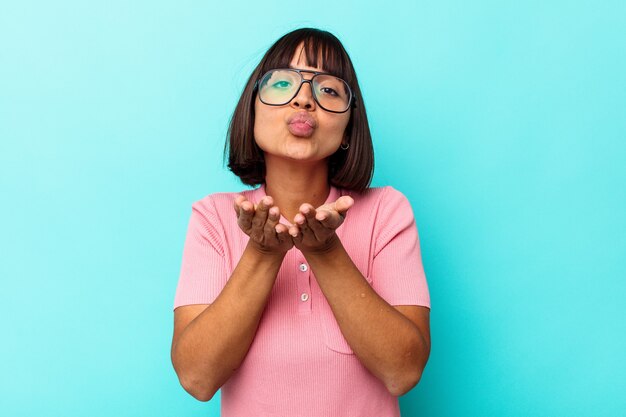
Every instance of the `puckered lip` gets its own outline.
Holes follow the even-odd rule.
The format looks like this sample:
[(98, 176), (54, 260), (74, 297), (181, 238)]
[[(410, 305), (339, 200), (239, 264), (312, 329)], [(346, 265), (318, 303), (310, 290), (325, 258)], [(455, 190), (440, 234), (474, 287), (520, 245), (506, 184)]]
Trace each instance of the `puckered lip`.
[(299, 123), (305, 123), (310, 126), (310, 127), (315, 128), (317, 124), (315, 120), (308, 112), (304, 111), (299, 111), (289, 116), (289, 117), (287, 121), (288, 124)]

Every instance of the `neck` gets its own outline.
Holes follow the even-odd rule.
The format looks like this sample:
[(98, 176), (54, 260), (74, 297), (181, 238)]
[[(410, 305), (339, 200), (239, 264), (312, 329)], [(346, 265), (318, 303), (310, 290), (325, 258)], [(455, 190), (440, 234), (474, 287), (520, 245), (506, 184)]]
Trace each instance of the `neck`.
[(327, 161), (319, 161), (312, 163), (297, 161), (289, 161), (282, 159), (268, 159), (266, 154), (266, 166), (265, 189), (267, 195), (272, 197), (275, 205), (279, 207), (281, 213), (288, 221), (293, 223), (294, 218), (303, 203), (308, 203), (317, 208), (325, 203), (330, 191), (330, 186), (328, 182), (328, 168)]

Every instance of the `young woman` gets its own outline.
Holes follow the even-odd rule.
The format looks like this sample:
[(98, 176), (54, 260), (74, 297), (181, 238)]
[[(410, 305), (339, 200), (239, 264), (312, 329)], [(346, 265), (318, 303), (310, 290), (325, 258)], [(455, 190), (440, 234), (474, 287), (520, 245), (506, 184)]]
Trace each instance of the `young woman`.
[(232, 117), (226, 149), (231, 170), (246, 184), (260, 187), (237, 193), (215, 193), (193, 204), (174, 307), (175, 317), (171, 359), (182, 386), (197, 399), (208, 402), (220, 387), (223, 417), (295, 416), (312, 417), (399, 416), (398, 397), (409, 391), (420, 379), (430, 352), (429, 293), (421, 261), (418, 234), (408, 199), (392, 187), (369, 188), (373, 171), (373, 149), (365, 110), (353, 65), (339, 40), (330, 33), (314, 29), (298, 29), (280, 38), (267, 52), (250, 77)]

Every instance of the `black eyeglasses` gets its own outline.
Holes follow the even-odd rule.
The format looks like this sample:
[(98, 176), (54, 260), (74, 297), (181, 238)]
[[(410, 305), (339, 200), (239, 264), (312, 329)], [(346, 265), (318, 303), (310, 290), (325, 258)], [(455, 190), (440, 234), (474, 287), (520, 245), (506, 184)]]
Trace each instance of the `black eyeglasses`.
[[(313, 98), (320, 107), (328, 112), (345, 113), (356, 101), (351, 89), (345, 80), (327, 73), (307, 70), (293, 69), (273, 69), (264, 74), (255, 84), (255, 89), (258, 88), (259, 98), (263, 104), (275, 106), (284, 105), (290, 102), (298, 93), (304, 83), (310, 83)], [(315, 75), (310, 79), (305, 79), (301, 73), (311, 73)]]

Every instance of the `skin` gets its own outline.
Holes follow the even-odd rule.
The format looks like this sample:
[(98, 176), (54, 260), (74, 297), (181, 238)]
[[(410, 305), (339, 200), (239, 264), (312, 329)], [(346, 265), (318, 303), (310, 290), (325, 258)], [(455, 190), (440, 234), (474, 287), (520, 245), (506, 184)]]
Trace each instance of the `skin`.
[[(257, 96), (255, 103), (255, 119), (254, 134), (256, 143), (264, 152), (266, 159), (266, 165), (280, 164), (280, 168), (292, 171), (303, 166), (308, 170), (323, 170), (327, 163), (326, 159), (337, 151), (344, 137), (344, 133), (350, 118), (350, 111), (338, 114), (325, 111), (319, 107), (312, 96), (310, 83), (304, 83), (300, 89), (297, 96), (287, 105), (279, 106), (270, 106), (263, 104)], [(304, 138), (292, 135), (287, 127), (288, 118), (294, 113), (305, 112), (317, 122), (317, 127), (311, 137)], [(322, 69), (306, 65), (302, 60), (298, 60), (296, 56), (289, 65), (293, 68), (321, 71)], [(303, 73), (305, 79), (310, 79), (313, 74)]]
[[(336, 152), (345, 137), (345, 131), (350, 115), (331, 113), (319, 108), (312, 97), (309, 84), (305, 84), (291, 102), (283, 106), (266, 106), (257, 99), (255, 106), (255, 139), (265, 154), (266, 168), (266, 196), (257, 204), (237, 195), (233, 207), (239, 227), (249, 236), (249, 241), (238, 264), (223, 290), (213, 304), (182, 306), (176, 309), (172, 347), (172, 362), (183, 387), (196, 398), (203, 401), (208, 401), (240, 365), (249, 349), (285, 254), (294, 246), (302, 252), (310, 266), (346, 340), (363, 365), (382, 381), (392, 395), (403, 395), (418, 383), (430, 353), (429, 308), (418, 306), (391, 306), (376, 293), (353, 263), (335, 232), (343, 222), (354, 202), (350, 196), (342, 196), (336, 201), (325, 204), (330, 188), (328, 181), (328, 157)], [(292, 135), (287, 128), (288, 117), (298, 111), (306, 111), (317, 121), (317, 127), (311, 137), (303, 138)], [(320, 71), (324, 69), (308, 66), (298, 48), (291, 62), (291, 67)], [(281, 223), (281, 214), (292, 223)]]

